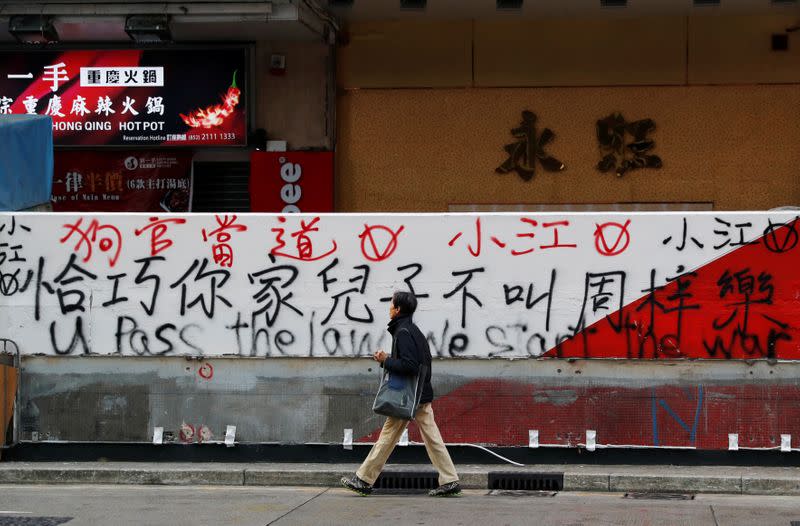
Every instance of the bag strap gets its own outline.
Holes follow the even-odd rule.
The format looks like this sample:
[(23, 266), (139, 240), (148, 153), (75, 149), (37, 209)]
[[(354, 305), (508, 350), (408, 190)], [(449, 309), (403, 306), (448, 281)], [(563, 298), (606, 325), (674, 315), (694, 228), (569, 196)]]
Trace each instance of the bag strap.
[[(391, 352), (390, 356), (393, 358), (397, 358), (396, 343), (397, 338), (392, 336), (392, 345)], [(378, 368), (379, 370), (379, 375), (382, 380), (384, 376), (389, 374), (389, 370), (382, 366)], [(410, 331), (406, 328), (401, 328), (397, 334), (404, 331), (409, 333), (410, 336)]]
[[(391, 357), (393, 358), (397, 358), (396, 344), (397, 338), (397, 337), (393, 337), (392, 340), (392, 344)], [(405, 327), (400, 329), (397, 333), (398, 337), (401, 332), (407, 332), (410, 336), (410, 331), (406, 328)]]

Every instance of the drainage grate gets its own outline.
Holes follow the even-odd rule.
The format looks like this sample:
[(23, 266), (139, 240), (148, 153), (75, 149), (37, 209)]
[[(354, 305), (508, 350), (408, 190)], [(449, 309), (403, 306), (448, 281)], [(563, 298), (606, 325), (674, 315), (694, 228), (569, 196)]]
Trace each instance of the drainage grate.
[(382, 473), (378, 478), (373, 486), (374, 490), (382, 490), (383, 493), (390, 492), (423, 492), (438, 487), (438, 474), (435, 472), (426, 472), (388, 471)]
[(503, 490), (495, 489), (488, 492), (489, 496), (518, 497), (554, 497), (558, 493), (553, 491), (535, 491), (513, 490)]
[(490, 472), (488, 475), (488, 485), (490, 490), (515, 490), (538, 491), (561, 491), (563, 488), (563, 473), (530, 473), (508, 472)]
[(58, 526), (72, 520), (72, 517), (42, 517), (20, 516), (2, 516), (0, 519), (0, 526)]
[(800, 526), (800, 520), (796, 521), (790, 521), (790, 526)]
[(623, 498), (641, 499), (664, 500), (694, 500), (695, 496), (694, 494), (659, 493), (641, 492), (636, 493), (625, 493)]

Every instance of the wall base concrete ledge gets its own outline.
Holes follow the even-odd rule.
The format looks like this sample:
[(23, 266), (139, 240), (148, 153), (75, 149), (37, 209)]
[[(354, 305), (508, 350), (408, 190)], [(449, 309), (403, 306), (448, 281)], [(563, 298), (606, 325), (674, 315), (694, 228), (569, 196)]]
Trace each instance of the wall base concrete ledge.
[(154, 485), (243, 485), (245, 480), (242, 467), (229, 466), (186, 464), (181, 465), (137, 463), (4, 463), (0, 464), (0, 484), (109, 484)]
[[(355, 472), (359, 464), (295, 463), (176, 463), (132, 462), (0, 462), (0, 484), (89, 484), (287, 486), (338, 486), (341, 477)], [(800, 495), (800, 468), (693, 466), (689, 467), (656, 465), (647, 466), (549, 465), (533, 465), (522, 467), (502, 465), (457, 465), (462, 486), (467, 489), (488, 489), (489, 473), (563, 473), (564, 491), (706, 493)], [(386, 471), (435, 472), (430, 465), (397, 464), (387, 466)]]

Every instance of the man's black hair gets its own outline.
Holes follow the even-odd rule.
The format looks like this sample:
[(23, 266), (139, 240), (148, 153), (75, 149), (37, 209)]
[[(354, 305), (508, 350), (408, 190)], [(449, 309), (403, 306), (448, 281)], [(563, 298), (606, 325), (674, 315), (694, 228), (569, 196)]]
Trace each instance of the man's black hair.
[(401, 291), (395, 291), (392, 297), (392, 302), (396, 308), (398, 308), (403, 315), (412, 315), (415, 311), (417, 307), (417, 299), (412, 293)]

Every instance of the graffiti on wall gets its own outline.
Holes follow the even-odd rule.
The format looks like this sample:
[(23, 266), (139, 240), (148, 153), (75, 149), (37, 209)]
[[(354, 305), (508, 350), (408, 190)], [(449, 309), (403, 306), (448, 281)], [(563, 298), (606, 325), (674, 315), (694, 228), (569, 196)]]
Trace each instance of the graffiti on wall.
[(0, 214), (0, 312), (5, 336), (17, 342), (22, 353), (64, 355), (138, 355), (358, 357), (387, 346), (388, 304), (393, 290), (410, 290), (420, 299), (417, 320), (438, 357), (516, 358), (565, 357), (657, 359), (696, 358), (725, 359), (800, 359), (796, 322), (800, 292), (797, 217), (788, 212), (743, 213), (307, 215)]

